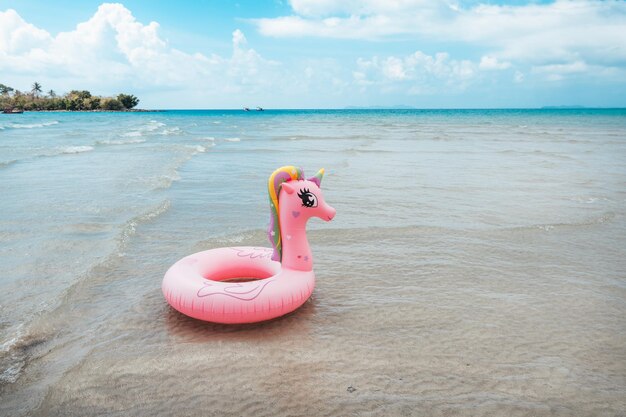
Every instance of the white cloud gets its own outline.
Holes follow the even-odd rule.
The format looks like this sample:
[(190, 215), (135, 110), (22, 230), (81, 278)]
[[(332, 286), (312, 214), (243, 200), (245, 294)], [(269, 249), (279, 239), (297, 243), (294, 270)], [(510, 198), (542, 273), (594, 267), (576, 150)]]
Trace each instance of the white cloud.
[(477, 65), (467, 60), (454, 60), (446, 53), (441, 52), (432, 56), (419, 51), (412, 54), (400, 57), (390, 56), (382, 59), (375, 56), (370, 59), (358, 58), (357, 63), (357, 71), (353, 72), (353, 82), (363, 88), (370, 86), (384, 86), (386, 91), (392, 91), (394, 87), (406, 89), (411, 94), (429, 94), (448, 89), (452, 86), (459, 90), (463, 90), (477, 75)]
[(401, 59), (391, 56), (386, 59), (383, 63), (382, 68), (383, 73), (386, 78), (393, 81), (398, 81), (405, 80), (409, 77), (406, 72), (405, 63)]
[(173, 48), (159, 34), (159, 25), (156, 21), (144, 24), (136, 20), (131, 11), (120, 4), (102, 4), (90, 19), (77, 25), (74, 30), (60, 33), (55, 36), (24, 21), (14, 10), (0, 11), (0, 81), (15, 88), (26, 89), (35, 81), (41, 82), (46, 90), (51, 88), (59, 92), (75, 89), (87, 89), (96, 94), (115, 94), (121, 91), (137, 94), (142, 100), (141, 107), (232, 107), (260, 105), (278, 107), (323, 107), (331, 105), (351, 86), (351, 70), (335, 60), (321, 57), (293, 63), (288, 68), (285, 64), (264, 57), (249, 46), (244, 34), (239, 28), (232, 32), (232, 54), (227, 56), (208, 53), (190, 53)]
[[(15, 10), (0, 11), (0, 82), (26, 90), (35, 81), (61, 92), (76, 88), (90, 90), (96, 94), (114, 94), (121, 91), (137, 94), (145, 107), (233, 107), (259, 105), (277, 107), (333, 107), (360, 103), (356, 100), (417, 100), (416, 95), (439, 95), (468, 94), (464, 106), (472, 106), (471, 89), (478, 85), (511, 87), (526, 80), (547, 81), (571, 80), (579, 86), (592, 77), (623, 85), (626, 78), (626, 2), (584, 0), (520, 6), (461, 6), (444, 1), (416, 0), (290, 0), (295, 15), (255, 20), (262, 34), (280, 37), (315, 36), (330, 38), (391, 39), (413, 40), (435, 48), (443, 42), (450, 53), (400, 52), (371, 54), (356, 60), (351, 54), (339, 57), (289, 57), (284, 63), (270, 59), (251, 48), (243, 32), (237, 29), (232, 32), (232, 53), (189, 52), (174, 48), (160, 35), (158, 22), (141, 23), (122, 4), (102, 4), (90, 19), (77, 25), (73, 30), (54, 35), (25, 21)], [(455, 48), (469, 46), (467, 52), (455, 52)], [(389, 44), (379, 42), (382, 50)]]
[(595, 65), (589, 64), (581, 59), (573, 62), (562, 64), (538, 65), (531, 68), (532, 73), (540, 76), (549, 81), (560, 81), (569, 78), (576, 79), (585, 78), (587, 74), (592, 73), (598, 78), (619, 79), (626, 80), (626, 71), (621, 68), (609, 66)]
[(189, 53), (173, 48), (159, 36), (159, 24), (155, 22), (144, 24), (137, 21), (130, 11), (120, 4), (102, 4), (90, 19), (77, 25), (74, 30), (53, 36), (46, 31), (26, 22), (14, 10), (0, 11), (0, 69), (4, 83), (14, 80), (30, 79), (44, 83), (44, 87), (57, 89), (84, 88), (107, 94), (117, 93), (122, 88), (154, 91), (155, 87), (166, 89), (194, 89), (194, 93), (210, 91), (212, 98), (218, 92), (232, 94), (253, 95), (279, 81), (279, 63), (265, 59), (248, 46), (244, 34), (238, 29), (233, 32), (232, 40), (233, 50), (232, 56), (223, 57), (215, 54)]
[(451, 9), (453, 7), (444, 2), (434, 2), (431, 0), (345, 0), (341, 1), (333, 0), (290, 0), (291, 6), (295, 13), (303, 16), (312, 17), (321, 17), (330, 16), (335, 14), (356, 15), (367, 15), (383, 13), (400, 13), (406, 10), (413, 10), (417, 8), (423, 9)]
[(581, 61), (576, 61), (576, 62), (565, 64), (559, 64), (538, 66), (534, 67), (532, 71), (539, 73), (553, 73), (566, 74), (583, 73), (587, 71), (589, 66), (585, 62)]
[(238, 29), (237, 29), (233, 32), (232, 37), (232, 41), (235, 49), (240, 49), (241, 47), (245, 47), (247, 44), (247, 40), (244, 34)]
[(26, 22), (19, 16), (15, 10), (10, 9), (5, 12), (0, 12), (0, 53), (7, 53), (18, 54), (32, 49), (39, 46), (47, 46), (52, 39), (46, 31), (39, 29), (32, 25)]
[(584, 0), (578, 1), (558, 0), (554, 3), (542, 4), (531, 3), (517, 6), (480, 4), (468, 7), (452, 4), (447, 0), (426, 1), (422, 0), (370, 0), (341, 2), (310, 0), (290, 0), (295, 15), (254, 20), (263, 35), (278, 37), (291, 37), (308, 36), (353, 39), (417, 38), (426, 41), (443, 41), (464, 43), (490, 49), (491, 53), (481, 64), (481, 69), (503, 69), (515, 64), (541, 65), (557, 63), (572, 63), (582, 59), (602, 66), (623, 65), (626, 60), (626, 2), (613, 0)]
[(511, 62), (503, 62), (499, 61), (496, 57), (490, 56), (483, 56), (479, 64), (479, 68), (483, 70), (502, 70), (511, 67)]

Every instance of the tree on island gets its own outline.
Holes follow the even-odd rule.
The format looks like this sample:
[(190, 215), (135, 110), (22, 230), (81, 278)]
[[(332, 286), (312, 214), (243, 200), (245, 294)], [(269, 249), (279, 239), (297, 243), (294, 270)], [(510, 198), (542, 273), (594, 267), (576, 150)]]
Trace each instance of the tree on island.
[(124, 109), (124, 105), (118, 99), (112, 98), (107, 98), (102, 102), (101, 107), (102, 109), (107, 110), (119, 111)]
[(14, 91), (14, 89), (3, 84), (0, 84), (0, 95), (5, 96), (11, 95), (9, 94)]
[(117, 99), (125, 108), (130, 109), (136, 107), (139, 102), (139, 100), (136, 96), (132, 95), (122, 94), (117, 95)]
[(40, 84), (38, 82), (34, 82), (32, 86), (31, 92), (34, 97), (38, 97), (40, 92), (42, 92), (42, 88)]
[(46, 110), (87, 111), (96, 111), (100, 110), (115, 111), (122, 111), (129, 110), (137, 106), (139, 99), (133, 95), (121, 93), (116, 97), (109, 97), (93, 96), (88, 90), (73, 90), (61, 96), (57, 95), (54, 90), (50, 90), (46, 96), (41, 96), (42, 89), (42, 85), (36, 82), (32, 85), (30, 94), (24, 94), (20, 91), (6, 85), (0, 83), (0, 109), (17, 109), (37, 111)]

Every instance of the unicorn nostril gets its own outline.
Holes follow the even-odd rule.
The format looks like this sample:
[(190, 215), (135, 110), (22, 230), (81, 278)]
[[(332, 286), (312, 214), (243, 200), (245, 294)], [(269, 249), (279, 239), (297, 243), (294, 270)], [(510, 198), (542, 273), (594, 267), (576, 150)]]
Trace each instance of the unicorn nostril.
[(336, 211), (337, 210), (332, 207), (328, 206), (327, 215), (327, 219), (325, 220), (329, 221), (333, 219), (335, 217)]

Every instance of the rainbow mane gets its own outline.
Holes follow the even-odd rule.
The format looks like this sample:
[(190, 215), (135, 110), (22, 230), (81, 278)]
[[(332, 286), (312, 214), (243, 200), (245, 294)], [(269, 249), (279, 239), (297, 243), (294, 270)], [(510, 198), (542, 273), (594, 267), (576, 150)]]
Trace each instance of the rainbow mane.
[(281, 231), (279, 217), (279, 203), (278, 198), (281, 184), (285, 182), (293, 180), (299, 180), (304, 179), (304, 174), (302, 169), (294, 166), (284, 166), (274, 171), (269, 178), (268, 183), (268, 187), (270, 206), (270, 221), (268, 229), (268, 238), (271, 243), (274, 250), (272, 260), (281, 262), (282, 257), (282, 252)]

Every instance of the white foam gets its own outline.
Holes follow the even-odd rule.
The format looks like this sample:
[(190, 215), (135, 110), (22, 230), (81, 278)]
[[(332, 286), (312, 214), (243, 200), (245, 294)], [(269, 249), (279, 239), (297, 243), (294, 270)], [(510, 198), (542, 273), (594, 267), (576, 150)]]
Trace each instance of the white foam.
[(175, 169), (168, 174), (165, 174), (155, 180), (154, 185), (154, 189), (166, 189), (170, 187), (172, 183), (181, 179), (180, 174)]
[(72, 154), (88, 152), (93, 150), (95, 148), (92, 146), (68, 146), (70, 147), (66, 147), (61, 150), (61, 153), (66, 154)]
[(166, 126), (166, 124), (155, 120), (151, 120), (147, 125), (143, 127), (143, 130), (149, 131), (153, 131), (158, 129), (158, 128)]
[(55, 125), (59, 123), (58, 121), (49, 121), (51, 122), (46, 122), (30, 124), (25, 124), (13, 123), (9, 125), (8, 126), (8, 127), (16, 129), (28, 129), (37, 128)]
[(177, 127), (175, 127), (168, 129), (164, 129), (163, 131), (159, 132), (159, 134), (164, 135), (177, 135), (181, 133), (182, 133), (182, 131), (181, 129)]
[[(16, 382), (20, 375), (22, 369), (24, 365), (24, 361), (10, 356), (15, 361), (0, 372), (0, 382), (8, 383), (12, 383)], [(13, 332), (15, 336), (8, 340), (0, 344), (0, 352), (9, 353), (23, 341), (24, 334), (23, 327), (23, 323), (21, 323), (14, 328)], [(2, 365), (6, 365), (6, 361), (5, 363)]]
[(224, 138), (224, 141), (231, 142), (239, 142), (242, 140), (238, 137), (234, 137), (232, 138)]
[(23, 323), (19, 323), (15, 328), (13, 331), (15, 335), (15, 336), (8, 340), (7, 340), (1, 344), (0, 345), (0, 352), (7, 352), (11, 350), (23, 336)]
[[(136, 233), (136, 229), (138, 225), (152, 220), (169, 210), (171, 204), (169, 200), (166, 200), (146, 212), (135, 217), (127, 222), (119, 238), (118, 256), (122, 257), (126, 255), (124, 251), (131, 237)], [(175, 172), (177, 178), (168, 178), (169, 184), (173, 181), (180, 179)]]
[(121, 134), (121, 136), (126, 137), (137, 137), (142, 136), (147, 133), (153, 132), (157, 130), (162, 127), (166, 126), (166, 124), (155, 120), (151, 120), (146, 124), (139, 127), (134, 130), (129, 131), (125, 133)]
[(146, 139), (131, 139), (127, 140), (102, 140), (97, 142), (97, 144), (108, 145), (116, 145), (135, 144), (142, 143), (146, 142)]
[(24, 365), (25, 364), (21, 361), (13, 364), (4, 370), (0, 375), (0, 381), (7, 383), (12, 383), (16, 382), (19, 376)]

